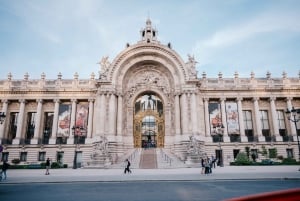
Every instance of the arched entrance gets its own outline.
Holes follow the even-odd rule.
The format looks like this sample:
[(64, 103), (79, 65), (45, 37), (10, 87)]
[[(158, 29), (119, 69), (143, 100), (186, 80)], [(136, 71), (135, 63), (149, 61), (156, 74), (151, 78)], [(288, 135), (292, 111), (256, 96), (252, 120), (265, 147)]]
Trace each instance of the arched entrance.
[(134, 118), (134, 133), (133, 131), (134, 139), (134, 147), (164, 147), (164, 135), (165, 137), (164, 128), (164, 113), (163, 104), (160, 98), (156, 94), (151, 92), (148, 92), (141, 95), (137, 98), (135, 102)]

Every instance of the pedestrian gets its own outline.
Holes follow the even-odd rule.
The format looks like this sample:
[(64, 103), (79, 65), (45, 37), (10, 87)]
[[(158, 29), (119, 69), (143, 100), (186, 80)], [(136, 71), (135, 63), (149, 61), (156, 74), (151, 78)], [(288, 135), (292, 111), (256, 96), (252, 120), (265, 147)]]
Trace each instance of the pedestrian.
[(49, 175), (50, 173), (49, 174), (50, 164), (50, 160), (51, 159), (47, 158), (46, 163), (46, 171), (45, 175)]
[(9, 167), (9, 164), (5, 161), (3, 161), (2, 170), (3, 181), (4, 179), (5, 181), (7, 177), (7, 173), (6, 172)]
[(211, 156), (212, 166), (214, 168), (216, 168), (216, 159), (213, 155)]
[(131, 164), (129, 160), (127, 158), (125, 161), (125, 167), (124, 171), (125, 175), (127, 172), (130, 173), (131, 173), (130, 166)]
[(202, 157), (201, 159), (201, 168), (202, 166), (201, 174), (204, 174), (205, 172), (205, 161)]

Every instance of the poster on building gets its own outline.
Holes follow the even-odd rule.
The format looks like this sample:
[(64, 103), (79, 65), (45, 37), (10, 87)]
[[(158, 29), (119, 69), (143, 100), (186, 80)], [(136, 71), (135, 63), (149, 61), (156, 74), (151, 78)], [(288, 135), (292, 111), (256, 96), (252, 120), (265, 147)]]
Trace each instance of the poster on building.
[(227, 126), (228, 134), (240, 134), (239, 125), (238, 116), (238, 112), (237, 103), (235, 102), (226, 102), (226, 110)]
[(85, 136), (87, 133), (88, 115), (88, 103), (81, 103), (77, 104), (76, 114), (75, 125), (75, 135), (78, 136)]
[(71, 105), (69, 104), (60, 104), (59, 106), (58, 123), (57, 137), (68, 137), (70, 133), (70, 125), (71, 109)]
[(209, 105), (209, 114), (210, 124), (210, 128), (211, 134), (216, 134), (214, 128), (221, 125), (222, 123), (221, 115), (221, 111), (220, 104), (216, 102), (210, 102)]

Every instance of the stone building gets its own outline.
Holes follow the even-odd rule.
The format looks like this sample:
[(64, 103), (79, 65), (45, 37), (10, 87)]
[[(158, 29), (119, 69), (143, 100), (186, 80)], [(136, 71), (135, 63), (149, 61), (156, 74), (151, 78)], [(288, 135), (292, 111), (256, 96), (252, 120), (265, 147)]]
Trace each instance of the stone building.
[(41, 163), (48, 157), (68, 165), (109, 165), (117, 163), (124, 156), (128, 156), (137, 149), (144, 147), (156, 147), (176, 157), (181, 161), (187, 163), (199, 162), (198, 157), (214, 155), (226, 164), (234, 160), (237, 154), (247, 147), (254, 153), (258, 153), (263, 145), (267, 149), (276, 149), (279, 156), (298, 158), (298, 148), (296, 132), (300, 132), (300, 122), (297, 131), (295, 125), (286, 118), (286, 108), (300, 108), (300, 77), (288, 78), (284, 72), (281, 78), (272, 78), (269, 71), (265, 78), (256, 78), (253, 72), (249, 78), (240, 78), (237, 72), (233, 78), (224, 78), (220, 72), (217, 78), (207, 78), (204, 71), (200, 79), (196, 71), (196, 62), (193, 56), (188, 55), (188, 61), (184, 61), (169, 44), (161, 44), (157, 38), (157, 31), (147, 19), (145, 28), (140, 31), (141, 38), (136, 44), (128, 45), (112, 60), (104, 56), (100, 63), (101, 69), (98, 76), (92, 73), (89, 79), (80, 79), (76, 72), (73, 79), (63, 79), (59, 72), (57, 79), (47, 79), (44, 73), (40, 79), (30, 79), (27, 73), (22, 80), (15, 80), (10, 73), (6, 80), (0, 80), (0, 109), (7, 115), (0, 127), (0, 141), (3, 147), (2, 158), (10, 161), (18, 157), (23, 163)]

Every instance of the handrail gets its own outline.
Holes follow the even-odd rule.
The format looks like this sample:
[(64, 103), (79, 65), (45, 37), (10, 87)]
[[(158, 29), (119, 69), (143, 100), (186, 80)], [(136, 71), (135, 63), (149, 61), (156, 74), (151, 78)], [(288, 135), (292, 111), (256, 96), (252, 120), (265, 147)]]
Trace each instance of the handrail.
[(162, 159), (163, 158), (168, 164), (169, 162), (170, 167), (172, 163), (172, 158), (167, 155), (162, 149), (160, 149)]

